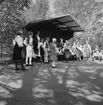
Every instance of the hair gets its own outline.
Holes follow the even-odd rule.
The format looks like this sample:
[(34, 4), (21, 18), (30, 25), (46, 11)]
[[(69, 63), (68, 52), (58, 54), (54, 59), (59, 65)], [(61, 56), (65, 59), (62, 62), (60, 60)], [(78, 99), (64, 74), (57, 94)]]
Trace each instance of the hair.
[(58, 40), (55, 38), (53, 38), (52, 41), (55, 42)]
[(15, 38), (15, 42), (17, 43), (19, 47), (23, 46), (23, 38), (19, 35), (18, 34)]

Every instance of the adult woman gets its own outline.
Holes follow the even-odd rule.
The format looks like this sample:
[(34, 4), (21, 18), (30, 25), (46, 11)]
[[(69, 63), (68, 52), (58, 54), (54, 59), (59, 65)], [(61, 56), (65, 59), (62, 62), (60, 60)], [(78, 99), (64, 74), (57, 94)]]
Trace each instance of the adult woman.
[(25, 70), (23, 63), (23, 38), (21, 37), (22, 33), (20, 32), (18, 32), (17, 35), (13, 41), (13, 47), (14, 45), (13, 52), (13, 60), (15, 64), (15, 66), (16, 68), (15, 67), (16, 71), (17, 71), (21, 69), (21, 70)]
[(55, 37), (54, 39), (53, 37), (52, 42), (50, 45), (50, 59), (52, 63), (52, 68), (56, 68), (56, 64), (57, 56), (57, 48), (56, 41), (57, 41)]
[(49, 46), (50, 48), (49, 43), (49, 38), (46, 38), (45, 42), (44, 43), (44, 62), (47, 63), (49, 62), (49, 58), (48, 60), (49, 56)]
[(91, 48), (87, 40), (86, 43), (84, 46), (84, 57), (87, 61), (88, 59), (89, 58), (91, 57)]

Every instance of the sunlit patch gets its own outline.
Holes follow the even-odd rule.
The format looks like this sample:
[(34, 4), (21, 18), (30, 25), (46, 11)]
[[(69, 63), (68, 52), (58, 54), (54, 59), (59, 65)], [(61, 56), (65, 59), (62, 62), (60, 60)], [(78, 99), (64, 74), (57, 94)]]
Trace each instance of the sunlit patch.
[(58, 71), (58, 72), (65, 73), (66, 71), (66, 69), (62, 68), (61, 67)]
[(7, 105), (7, 102), (5, 101), (0, 101), (0, 105)]
[(88, 78), (95, 80), (93, 79), (98, 79), (96, 77), (92, 76), (91, 76)]
[(79, 84), (79, 82), (72, 80), (67, 80), (66, 83), (66, 87), (71, 88), (76, 88)]
[(62, 76), (57, 76), (58, 83), (60, 84), (64, 83), (63, 82)]
[(12, 78), (9, 74), (8, 76), (0, 76), (0, 83), (7, 86), (11, 88), (17, 89), (22, 87), (23, 83), (24, 82), (20, 79), (16, 79), (14, 78), (13, 80), (13, 76)]
[(45, 105), (45, 103), (41, 102), (36, 102), (35, 105)]
[(71, 71), (67, 70), (69, 71), (67, 72), (68, 78), (76, 78), (80, 76), (80, 74), (73, 70), (69, 70)]
[(102, 71), (99, 75), (100, 78), (103, 78), (103, 73)]
[(3, 67), (4, 66), (0, 66), (0, 71)]
[(7, 84), (7, 86), (11, 87), (12, 88), (18, 89), (22, 87), (23, 85), (23, 81), (21, 80), (15, 80), (17, 81), (12, 81)]
[(101, 95), (94, 94), (90, 94), (92, 95), (87, 95), (86, 98), (91, 101), (99, 102), (103, 101), (103, 97), (99, 96)]
[(33, 96), (37, 98), (49, 98), (53, 97), (53, 91), (49, 89), (44, 88), (42, 85), (39, 85), (33, 88)]
[(10, 66), (9, 64), (9, 67), (13, 67), (14, 69), (15, 65), (11, 64)]
[(52, 75), (50, 75), (48, 70), (46, 69), (42, 71), (45, 75), (50, 77)]
[(94, 62), (98, 64), (103, 64), (103, 61), (95, 60)]
[(0, 87), (0, 97), (3, 98), (10, 98), (14, 96), (10, 93), (10, 91), (2, 87)]
[(74, 105), (86, 105), (82, 102), (78, 102)]
[[(100, 83), (96, 83), (98, 78), (96, 77), (103, 77), (103, 75), (102, 70), (103, 66), (92, 62), (79, 62), (81, 63), (76, 62), (72, 63), (70, 62), (69, 64), (65, 63), (57, 63), (57, 68), (52, 68), (54, 69), (42, 65), (38, 70), (36, 77), (34, 77), (33, 94), (34, 98), (39, 100), (39, 98), (44, 101), (45, 98), (46, 100), (46, 102), (55, 105), (57, 100), (54, 98), (59, 98), (61, 90), (65, 91), (67, 94), (67, 99), (71, 98), (70, 99), (69, 102), (70, 102), (74, 105), (86, 105), (85, 101), (88, 102), (102, 102), (103, 100), (103, 89), (98, 85), (96, 85)], [(57, 92), (56, 96), (55, 97), (55, 92)], [(41, 105), (43, 104), (41, 103), (37, 103)], [(65, 98), (65, 97), (66, 96), (62, 97)], [(100, 69), (99, 67), (100, 65)], [(57, 95), (58, 93), (59, 95)], [(44, 103), (43, 105), (45, 105)]]
[(99, 102), (103, 101), (103, 92), (100, 88), (93, 84), (88, 82), (86, 83), (79, 83), (75, 81), (70, 80), (70, 81), (67, 82), (67, 87), (68, 87), (70, 91), (68, 93), (74, 96), (75, 97), (79, 97), (84, 98), (90, 101)]
[(93, 66), (79, 66), (79, 68), (78, 66), (79, 70), (89, 70), (89, 71), (93, 70)]
[(54, 104), (56, 103), (54, 99), (48, 99), (48, 102)]
[(103, 69), (103, 64), (102, 66), (100, 65), (99, 65), (94, 68), (96, 69)]
[(47, 72), (43, 71), (39, 71), (37, 76), (43, 79), (48, 79), (50, 76), (51, 75)]

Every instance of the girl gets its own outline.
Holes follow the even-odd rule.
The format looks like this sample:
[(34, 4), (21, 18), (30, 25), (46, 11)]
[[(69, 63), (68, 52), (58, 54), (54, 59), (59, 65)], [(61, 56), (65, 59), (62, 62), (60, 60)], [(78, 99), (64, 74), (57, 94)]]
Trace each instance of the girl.
[(25, 39), (26, 51), (26, 65), (28, 66), (32, 66), (32, 58), (35, 57), (35, 56), (33, 48), (33, 40), (31, 36), (28, 36), (30, 37)]

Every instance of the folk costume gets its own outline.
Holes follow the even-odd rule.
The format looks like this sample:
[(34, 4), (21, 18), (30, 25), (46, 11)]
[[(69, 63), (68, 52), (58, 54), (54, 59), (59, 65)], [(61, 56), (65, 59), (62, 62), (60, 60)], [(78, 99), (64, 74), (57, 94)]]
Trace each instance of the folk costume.
[(14, 45), (13, 50), (13, 60), (15, 64), (15, 66), (16, 68), (15, 67), (16, 71), (17, 71), (21, 69), (21, 70), (25, 70), (23, 63), (23, 39), (19, 34), (21, 33), (16, 33), (18, 34), (13, 41), (13, 47)]
[(57, 50), (56, 39), (54, 38), (53, 37), (52, 42), (50, 45), (50, 59), (52, 63), (52, 68), (55, 68), (56, 67), (57, 55)]

